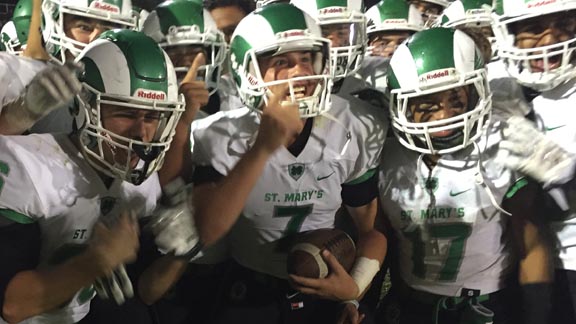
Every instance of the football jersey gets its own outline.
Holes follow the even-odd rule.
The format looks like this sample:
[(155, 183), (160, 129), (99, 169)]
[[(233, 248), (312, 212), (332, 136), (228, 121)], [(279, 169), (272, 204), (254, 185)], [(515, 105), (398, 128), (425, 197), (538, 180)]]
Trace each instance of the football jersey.
[(21, 95), (25, 88), (30, 82), (36, 74), (48, 66), (45, 62), (31, 59), (6, 53), (0, 53), (0, 86), (0, 112), (5, 104), (12, 101)]
[(379, 188), (382, 210), (389, 219), (397, 237), (400, 275), (409, 286), (418, 290), (445, 296), (459, 296), (468, 289), (479, 290), (479, 294), (488, 294), (503, 288), (505, 280), (512, 272), (514, 265), (505, 231), (508, 220), (492, 203), (485, 187), (477, 183), (478, 170), (482, 169), (484, 182), (490, 189), (496, 201), (500, 204), (509, 187), (513, 185), (514, 174), (493, 162), (500, 137), (497, 128), (479, 139), (478, 147), (470, 146), (463, 150), (441, 157), (433, 169), (429, 170), (419, 153), (406, 149), (394, 138), (386, 142), (380, 168)]
[[(532, 103), (533, 107), (539, 127), (544, 131), (547, 137), (551, 139), (572, 154), (576, 154), (576, 112), (574, 108), (576, 107), (576, 77), (572, 80), (542, 94), (534, 99)], [(562, 190), (567, 200), (570, 209), (566, 218), (552, 223), (552, 227), (556, 232), (558, 237), (557, 244), (557, 267), (571, 270), (576, 270), (576, 180), (572, 180), (567, 184), (562, 186)]]
[[(272, 155), (247, 200), (241, 216), (228, 235), (231, 256), (242, 265), (248, 268), (282, 278), (286, 278), (286, 250), (279, 240), (298, 232), (322, 228), (333, 228), (336, 210), (341, 206), (341, 184), (360, 182), (367, 176), (374, 173), (378, 165), (380, 152), (384, 141), (387, 127), (379, 115), (375, 114), (360, 101), (348, 100), (332, 95), (332, 107), (329, 113), (331, 117), (319, 116), (314, 118), (310, 136), (302, 152), (296, 158), (285, 147), (281, 147)], [(192, 129), (194, 147), (193, 158), (196, 165), (211, 166), (222, 175), (227, 175), (252, 145), (259, 127), (259, 114), (247, 108), (222, 112), (194, 122)]]
[[(40, 262), (37, 269), (47, 269), (83, 251), (91, 235), (93, 225), (102, 217), (106, 217), (105, 221), (112, 221), (119, 215), (120, 211), (128, 208), (135, 211), (139, 217), (151, 215), (161, 194), (158, 177), (155, 173), (139, 186), (118, 180), (114, 181), (109, 188), (104, 185), (100, 177), (84, 158), (66, 135), (34, 134), (26, 136), (5, 136), (0, 138), (0, 209), (6, 209), (11, 215), (10, 219), (23, 223), (37, 222), (42, 232)], [(76, 323), (89, 312), (89, 302), (94, 295), (94, 291), (91, 286), (79, 291), (70, 302), (57, 309), (28, 319), (22, 323)]]

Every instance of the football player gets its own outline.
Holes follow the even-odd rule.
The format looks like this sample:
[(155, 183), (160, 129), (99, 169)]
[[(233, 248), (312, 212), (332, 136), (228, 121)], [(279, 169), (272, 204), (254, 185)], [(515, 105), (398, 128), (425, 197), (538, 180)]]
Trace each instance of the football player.
[[(361, 106), (352, 107), (350, 103), (336, 96), (331, 97), (330, 46), (313, 19), (291, 4), (274, 3), (264, 6), (240, 21), (231, 42), (232, 71), (245, 107), (234, 111), (219, 113), (193, 123), (196, 217), (199, 232), (205, 245), (213, 244), (226, 234), (231, 255), (237, 264), (225, 288), (225, 299), (218, 312), (217, 322), (246, 321), (273, 323), (280, 322), (319, 322), (334, 314), (339, 304), (325, 300), (354, 300), (364, 291), (379, 268), (385, 252), (385, 238), (373, 230), (377, 192), (375, 170), (385, 132), (385, 124)], [(293, 234), (303, 231), (334, 226), (334, 215), (344, 201), (357, 222), (360, 233), (359, 257), (350, 276), (330, 254), (324, 255), (332, 270), (326, 279), (289, 278), (300, 294), (289, 288), (286, 266), (286, 250), (282, 243)]]
[[(576, 0), (552, 1), (501, 1), (496, 9), (494, 30), (500, 55), (512, 77), (523, 86), (533, 109), (532, 116), (536, 125), (523, 118), (513, 118), (508, 121), (510, 127), (505, 133), (501, 160), (504, 164), (530, 176), (545, 185), (554, 201), (547, 214), (556, 238), (555, 275), (552, 304), (553, 309), (551, 323), (570, 323), (576, 321), (576, 294), (574, 288), (576, 281), (576, 250), (573, 243), (576, 237), (576, 229), (572, 220), (576, 211), (574, 195), (574, 182), (576, 127), (571, 117), (576, 98), (575, 92), (576, 82), (576, 55), (574, 51), (576, 42)], [(541, 287), (541, 294), (545, 296), (547, 287)]]
[[(388, 76), (391, 99), (390, 103), (393, 127), (397, 140), (387, 141), (380, 169), (380, 195), (382, 210), (393, 228), (397, 242), (396, 250), (399, 278), (391, 284), (400, 304), (400, 323), (516, 323), (517, 303), (521, 300), (527, 305), (522, 323), (543, 323), (545, 316), (532, 316), (546, 314), (546, 304), (533, 304), (533, 293), (551, 281), (547, 248), (537, 227), (538, 206), (536, 202), (541, 195), (538, 186), (523, 179), (517, 181), (513, 173), (495, 162), (501, 129), (498, 123), (490, 124), (491, 99), (481, 52), (470, 37), (461, 31), (444, 28), (433, 28), (416, 33), (400, 46), (392, 57)], [(512, 283), (516, 267), (512, 244), (518, 244), (520, 253), (519, 280), (525, 294), (516, 297)]]
[(451, 3), (445, 0), (409, 0), (408, 3), (415, 6), (421, 14), (423, 22), (426, 27), (431, 27), (434, 23), (442, 13), (445, 8)]
[[(109, 31), (86, 48), (78, 57), (86, 67), (82, 89), (72, 112), (80, 129), (72, 134), (34, 134), (26, 136), (0, 136), (0, 231), (2, 266), (0, 273), (0, 301), (3, 319), (11, 323), (77, 323), (89, 312), (90, 301), (95, 294), (92, 285), (95, 281), (99, 292), (121, 302), (132, 294), (132, 286), (125, 273), (123, 264), (134, 260), (138, 246), (138, 228), (136, 217), (151, 215), (161, 192), (156, 171), (161, 165), (173, 135), (176, 122), (183, 110), (183, 99), (178, 94), (175, 72), (168, 57), (153, 40), (138, 31)], [(170, 240), (166, 240), (167, 222), (153, 228), (161, 249), (177, 253), (186, 253), (175, 245), (173, 227)]]
[(247, 15), (254, 10), (254, 2), (251, 0), (212, 0), (207, 3), (206, 7), (212, 16), (218, 29), (224, 34), (226, 43), (229, 44), (234, 31), (239, 22)]

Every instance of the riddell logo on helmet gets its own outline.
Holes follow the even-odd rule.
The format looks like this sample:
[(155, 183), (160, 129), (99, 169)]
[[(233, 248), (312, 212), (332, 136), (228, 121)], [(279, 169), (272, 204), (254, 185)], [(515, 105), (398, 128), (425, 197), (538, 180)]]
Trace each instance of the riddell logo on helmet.
[(382, 23), (387, 24), (404, 24), (408, 22), (404, 19), (387, 19)]
[(300, 36), (305, 36), (306, 34), (307, 33), (303, 30), (288, 30), (290, 31), (286, 31), (277, 33), (277, 37), (280, 39), (293, 37)]
[(95, 1), (90, 4), (90, 8), (98, 9), (99, 10), (111, 12), (115, 13), (119, 13), (120, 12), (119, 7), (116, 6), (108, 3)]
[(345, 13), (347, 12), (347, 8), (343, 7), (328, 7), (319, 10), (319, 14), (323, 15), (328, 14), (340, 14)]
[(543, 0), (539, 1), (531, 1), (527, 3), (527, 7), (530, 8), (540, 7), (543, 6), (551, 4), (556, 3), (556, 0)]
[(147, 99), (152, 100), (165, 100), (166, 96), (165, 92), (159, 91), (155, 91), (143, 89), (137, 89), (135, 92), (135, 96), (139, 98)]
[(491, 11), (486, 9), (469, 9), (471, 10), (467, 10), (466, 13), (468, 15), (480, 15), (487, 14), (487, 15), (491, 13)]
[(424, 74), (420, 76), (419, 81), (422, 83), (435, 83), (439, 81), (448, 77), (453, 77), (457, 74), (456, 73), (455, 69), (444, 69), (440, 70), (437, 70)]

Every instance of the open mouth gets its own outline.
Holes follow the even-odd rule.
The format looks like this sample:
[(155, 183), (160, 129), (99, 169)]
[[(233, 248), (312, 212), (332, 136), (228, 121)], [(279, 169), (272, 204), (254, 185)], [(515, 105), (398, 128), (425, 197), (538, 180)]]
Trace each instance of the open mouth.
[(545, 59), (539, 59), (531, 60), (530, 62), (530, 66), (532, 70), (532, 72), (543, 72), (553, 70), (559, 67), (561, 63), (562, 59), (562, 55), (556, 55), (548, 58), (548, 60), (547, 65), (544, 60)]
[[(294, 99), (296, 99), (296, 100), (304, 98), (308, 96), (307, 86), (303, 85), (295, 85), (293, 88), (294, 95)], [(291, 95), (289, 90), (288, 93), (285, 95), (288, 97), (292, 96)]]

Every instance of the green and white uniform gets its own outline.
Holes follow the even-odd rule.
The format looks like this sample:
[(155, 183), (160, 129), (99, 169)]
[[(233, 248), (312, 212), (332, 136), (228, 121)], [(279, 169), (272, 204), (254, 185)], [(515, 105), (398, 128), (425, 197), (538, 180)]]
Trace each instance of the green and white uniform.
[[(47, 269), (83, 251), (90, 237), (94, 224), (102, 217), (116, 217), (122, 209), (129, 208), (136, 211), (140, 217), (151, 214), (161, 193), (157, 175), (152, 176), (139, 186), (118, 180), (114, 181), (110, 187), (106, 188), (100, 177), (82, 156), (66, 135), (34, 134), (27, 136), (0, 137), (0, 215), (20, 223), (38, 223), (42, 232), (40, 262), (37, 269)], [(95, 294), (92, 287), (85, 287), (74, 296), (70, 302), (52, 311), (31, 318), (23, 322), (27, 324), (46, 323), (62, 324), (78, 322), (89, 312), (91, 299)]]
[[(377, 166), (386, 131), (384, 123), (360, 102), (350, 102), (333, 95), (330, 113), (338, 122), (324, 116), (315, 117), (311, 133), (303, 151), (296, 158), (284, 147), (279, 148), (269, 160), (260, 178), (248, 197), (242, 215), (228, 237), (232, 257), (244, 267), (281, 278), (286, 278), (286, 254), (275, 250), (278, 240), (288, 235), (303, 231), (334, 227), (334, 216), (342, 202), (340, 185), (359, 183), (373, 175)], [(219, 113), (193, 123), (194, 158), (196, 165), (210, 166), (224, 176), (228, 174), (252, 145), (259, 126), (259, 115), (246, 107), (237, 110)], [(347, 145), (348, 133), (351, 137)]]
[(452, 154), (442, 155), (435, 167), (430, 171), (417, 153), (406, 149), (396, 140), (389, 140), (384, 147), (386, 154), (382, 160), (379, 185), (382, 208), (392, 225), (398, 238), (400, 275), (407, 285), (415, 289), (443, 296), (461, 296), (463, 288), (479, 290), (482, 296), (502, 289), (514, 266), (514, 261), (511, 257), (505, 233), (508, 218), (495, 208), (488, 195), (487, 190), (477, 183), (479, 166), (482, 170), (482, 175), (498, 203), (502, 201), (508, 189), (514, 182), (513, 174), (493, 162), (500, 137), (496, 128), (488, 137), (482, 136), (478, 144), (481, 153), (473, 146)]

